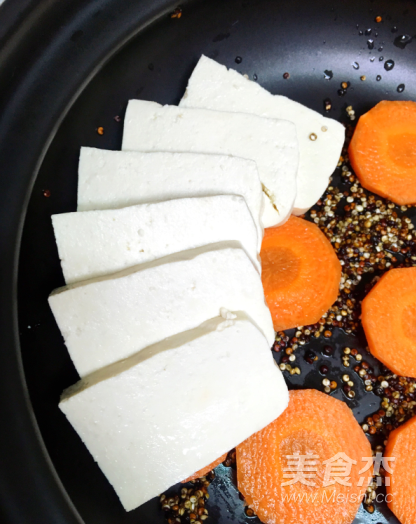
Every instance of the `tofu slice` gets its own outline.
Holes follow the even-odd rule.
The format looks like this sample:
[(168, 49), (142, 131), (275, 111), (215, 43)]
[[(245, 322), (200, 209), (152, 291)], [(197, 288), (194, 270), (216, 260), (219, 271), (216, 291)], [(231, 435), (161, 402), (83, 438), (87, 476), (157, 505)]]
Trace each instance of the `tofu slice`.
[(265, 303), (263, 289), (259, 274), (244, 251), (238, 244), (225, 242), (211, 245), (180, 253), (126, 270), (117, 274), (71, 285), (54, 291), (49, 298), (49, 304), (62, 334), (72, 360), (80, 376), (84, 376), (114, 362), (125, 358), (162, 339), (195, 327), (207, 319), (219, 315), (222, 307), (231, 310), (243, 309), (250, 315), (265, 335), (270, 349), (275, 337), (271, 315)]
[(268, 119), (249, 114), (182, 108), (171, 106), (162, 106), (154, 102), (131, 100), (128, 105), (125, 119), (122, 150), (187, 152), (229, 155), (254, 160), (266, 195), (263, 222), (264, 227), (285, 222), (292, 211), (296, 195), (296, 177), (298, 165), (298, 147), (295, 124), (284, 120)]
[[(247, 79), (236, 71), (226, 67), (202, 55), (191, 76), (184, 96), (179, 105), (184, 108), (204, 108), (214, 110), (245, 112), (264, 117), (290, 120), (296, 125), (300, 156), (297, 177), (297, 192), (293, 213), (297, 215), (303, 214), (317, 202), (324, 192), (331, 176), (338, 163), (345, 137), (345, 130), (343, 125), (281, 95), (273, 95), (256, 83)], [(316, 135), (316, 140), (311, 140), (311, 135)]]
[(257, 228), (259, 252), (263, 235), (261, 217), (263, 210), (263, 201), (262, 188), (255, 161), (221, 155), (159, 152), (151, 153), (108, 151), (93, 148), (83, 147), (80, 154), (78, 188), (78, 211), (114, 209), (140, 204), (187, 197), (199, 197), (223, 194), (243, 196)]
[(126, 268), (184, 250), (212, 243), (228, 240), (239, 241), (260, 272), (260, 260), (258, 254), (258, 240), (256, 227), (243, 197), (230, 195), (178, 199), (156, 203), (139, 205), (121, 209), (67, 213), (51, 216), (63, 273), (67, 284), (117, 272)]
[(227, 314), (232, 320), (216, 317), (190, 331), (183, 332), (147, 348), (130, 358), (98, 371), (65, 391), (59, 406), (81, 438), (118, 495), (127, 512), (134, 509), (205, 466), (275, 420), (288, 406), (288, 391), (281, 373), (275, 364), (266, 340), (246, 313)]

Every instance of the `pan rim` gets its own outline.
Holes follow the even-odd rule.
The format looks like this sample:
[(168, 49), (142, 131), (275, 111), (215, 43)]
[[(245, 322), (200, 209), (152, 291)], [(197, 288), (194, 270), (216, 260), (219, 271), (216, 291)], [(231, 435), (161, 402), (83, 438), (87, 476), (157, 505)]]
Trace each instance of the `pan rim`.
[[(29, 397), (21, 357), (18, 320), (17, 280), (22, 230), (33, 185), (44, 157), (64, 117), (90, 81), (116, 53), (145, 28), (174, 9), (178, 4), (171, 0), (142, 0), (133, 4), (127, 0), (96, 0), (88, 2), (68, 0), (38, 2), (34, 0), (16, 0), (2, 4), (0, 8), (2, 23), (0, 34), (0, 176), (2, 187), (0, 194), (0, 245), (1, 259), (0, 282), (0, 367), (3, 371), (0, 383), (0, 417), (6, 430), (0, 433), (3, 464), (0, 470), (0, 503), (3, 522), (36, 524), (47, 522), (75, 524), (83, 522), (60, 481), (44, 444)], [(71, 39), (71, 35), (84, 26), (90, 29), (83, 33), (82, 47)], [(42, 128), (39, 133), (33, 130), (43, 113)], [(19, 154), (21, 144), (25, 144), (24, 154)], [(88, 60), (84, 55), (88, 48)], [(116, 23), (117, 31), (111, 30)]]

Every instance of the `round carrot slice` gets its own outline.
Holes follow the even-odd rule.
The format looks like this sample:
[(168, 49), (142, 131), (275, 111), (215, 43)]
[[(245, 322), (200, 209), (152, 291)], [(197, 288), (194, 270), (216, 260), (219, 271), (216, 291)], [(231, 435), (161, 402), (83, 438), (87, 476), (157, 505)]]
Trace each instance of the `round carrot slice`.
[(183, 483), (189, 482), (190, 481), (195, 480), (207, 475), (208, 473), (214, 469), (220, 464), (227, 458), (227, 453), (226, 453), (217, 459), (209, 465), (205, 467), (198, 471), (182, 482)]
[[(237, 447), (237, 472), (238, 488), (245, 498), (246, 502), (255, 512), (262, 522), (269, 524), (297, 524), (301, 523), (316, 524), (328, 523), (335, 524), (351, 524), (359, 507), (373, 472), (371, 447), (362, 430), (346, 404), (316, 390), (290, 391), (289, 406), (283, 414), (268, 426), (252, 436)], [(368, 463), (368, 469), (360, 475)], [(339, 460), (338, 467), (333, 465)]]
[(388, 469), (386, 472), (386, 500), (389, 507), (402, 524), (414, 524), (416, 521), (416, 510), (414, 486), (416, 486), (416, 470), (414, 466), (416, 463), (416, 416), (390, 433), (387, 445), (385, 450), (384, 457), (395, 459), (388, 462)]
[(303, 219), (293, 216), (283, 225), (278, 227), (266, 228), (260, 254), (262, 265), (262, 280), (267, 304), (271, 312), (275, 331), (316, 323), (336, 300), (338, 294), (341, 275), (341, 265), (329, 241), (316, 225)]
[(360, 118), (349, 146), (349, 156), (351, 164), (361, 183), (367, 189), (400, 205), (412, 204), (416, 203), (416, 103), (409, 101), (382, 101)]
[(396, 374), (416, 378), (416, 267), (393, 269), (388, 271), (379, 281), (365, 298), (362, 303), (362, 323), (371, 353)]

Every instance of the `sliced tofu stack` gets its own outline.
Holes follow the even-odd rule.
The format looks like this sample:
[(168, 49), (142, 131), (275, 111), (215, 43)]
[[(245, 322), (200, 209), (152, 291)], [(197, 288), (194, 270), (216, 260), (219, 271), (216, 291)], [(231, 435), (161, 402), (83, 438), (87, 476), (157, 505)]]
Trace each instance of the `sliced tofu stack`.
[(263, 222), (264, 227), (285, 222), (292, 211), (296, 195), (296, 176), (298, 165), (298, 147), (295, 124), (284, 120), (264, 118), (249, 114), (182, 108), (174, 106), (162, 106), (154, 102), (130, 100), (125, 118), (122, 150), (186, 152), (229, 155), (254, 160), (266, 195)]
[(169, 256), (122, 272), (111, 276), (99, 278), (58, 289), (49, 298), (50, 306), (63, 336), (70, 355), (80, 376), (84, 376), (114, 362), (127, 357), (164, 338), (195, 327), (206, 320), (220, 314), (221, 308), (246, 311), (264, 333), (269, 349), (273, 344), (275, 335), (269, 310), (266, 305), (260, 276), (245, 252), (235, 243), (228, 242), (203, 247)]
[(147, 348), (126, 360), (116, 363), (89, 376), (65, 391), (59, 405), (114, 488), (125, 509), (129, 511), (144, 503), (211, 462), (269, 424), (281, 414), (288, 404), (288, 392), (280, 371), (274, 363), (267, 340), (245, 313), (229, 314), (230, 321), (217, 316), (194, 329), (174, 336)]
[(158, 152), (150, 153), (109, 151), (84, 147), (80, 153), (78, 188), (78, 211), (114, 209), (140, 204), (187, 197), (202, 197), (222, 194), (243, 196), (257, 228), (258, 238), (258, 250), (260, 250), (263, 233), (261, 218), (263, 210), (263, 201), (262, 188), (255, 161), (222, 155)]
[[(297, 177), (297, 192), (293, 213), (299, 215), (304, 213), (317, 202), (327, 187), (330, 177), (338, 163), (345, 137), (345, 128), (335, 120), (323, 117), (318, 113), (284, 96), (273, 95), (256, 83), (247, 79), (235, 71), (217, 63), (212, 59), (202, 56), (191, 76), (184, 96), (180, 103), (180, 108), (203, 108), (221, 111), (232, 111), (249, 113), (264, 117), (290, 120), (296, 125), (300, 156)], [(265, 227), (274, 224), (264, 223)]]
[(226, 240), (239, 241), (260, 272), (257, 230), (243, 196), (220, 195), (209, 197), (185, 198), (112, 210), (90, 211), (52, 215), (52, 221), (63, 273), (67, 284), (113, 273), (138, 264), (143, 263), (184, 250)]

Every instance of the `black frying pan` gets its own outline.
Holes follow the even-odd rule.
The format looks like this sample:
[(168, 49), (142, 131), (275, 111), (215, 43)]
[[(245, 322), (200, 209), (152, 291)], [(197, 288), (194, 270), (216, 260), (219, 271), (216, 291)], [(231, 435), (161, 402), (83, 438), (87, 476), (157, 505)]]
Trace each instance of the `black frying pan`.
[[(8, 0), (0, 9), (0, 314), (0, 445), (0, 519), (2, 523), (85, 524), (164, 523), (164, 518), (155, 499), (129, 514), (124, 512), (115, 494), (81, 442), (57, 407), (60, 392), (78, 379), (46, 301), (49, 291), (63, 283), (49, 215), (76, 209), (77, 157), (81, 145), (120, 149), (122, 124), (113, 117), (123, 115), (128, 99), (136, 97), (174, 105), (179, 101), (189, 76), (201, 53), (251, 76), (272, 92), (286, 95), (322, 113), (325, 98), (332, 98), (332, 118), (343, 119), (345, 106), (352, 104), (359, 115), (382, 99), (416, 99), (416, 41), (401, 49), (393, 44), (398, 34), (416, 34), (416, 5), (414, 1), (324, 0), (307, 1), (237, 0), (182, 1), (183, 14), (179, 20), (169, 17), (178, 3), (164, 0)], [(259, 522), (246, 517), (235, 487), (232, 470), (221, 466), (211, 487), (210, 522), (227, 523)], [(354, 401), (348, 401), (359, 421), (378, 408), (379, 398), (360, 389)], [(355, 523), (398, 523), (386, 507), (379, 506), (372, 516), (361, 509)], [(290, 387), (320, 387), (317, 371), (307, 366), (301, 376), (291, 379)], [(332, 364), (333, 371), (341, 370), (339, 359), (341, 345), (359, 346), (360, 342), (337, 332), (334, 342), (338, 353)], [(358, 33), (371, 27), (376, 45), (368, 50), (367, 37)], [(341, 81), (351, 81), (347, 96), (339, 97), (337, 93)], [(395, 60), (395, 68), (387, 73), (378, 57)], [(331, 81), (324, 78), (325, 69), (333, 72)], [(395, 88), (405, 83), (405, 91), (400, 95)], [(104, 135), (99, 137), (95, 128), (104, 126)], [(383, 22), (375, 24), (375, 16), (382, 16)], [(359, 62), (359, 70), (353, 69), (353, 62)]]

